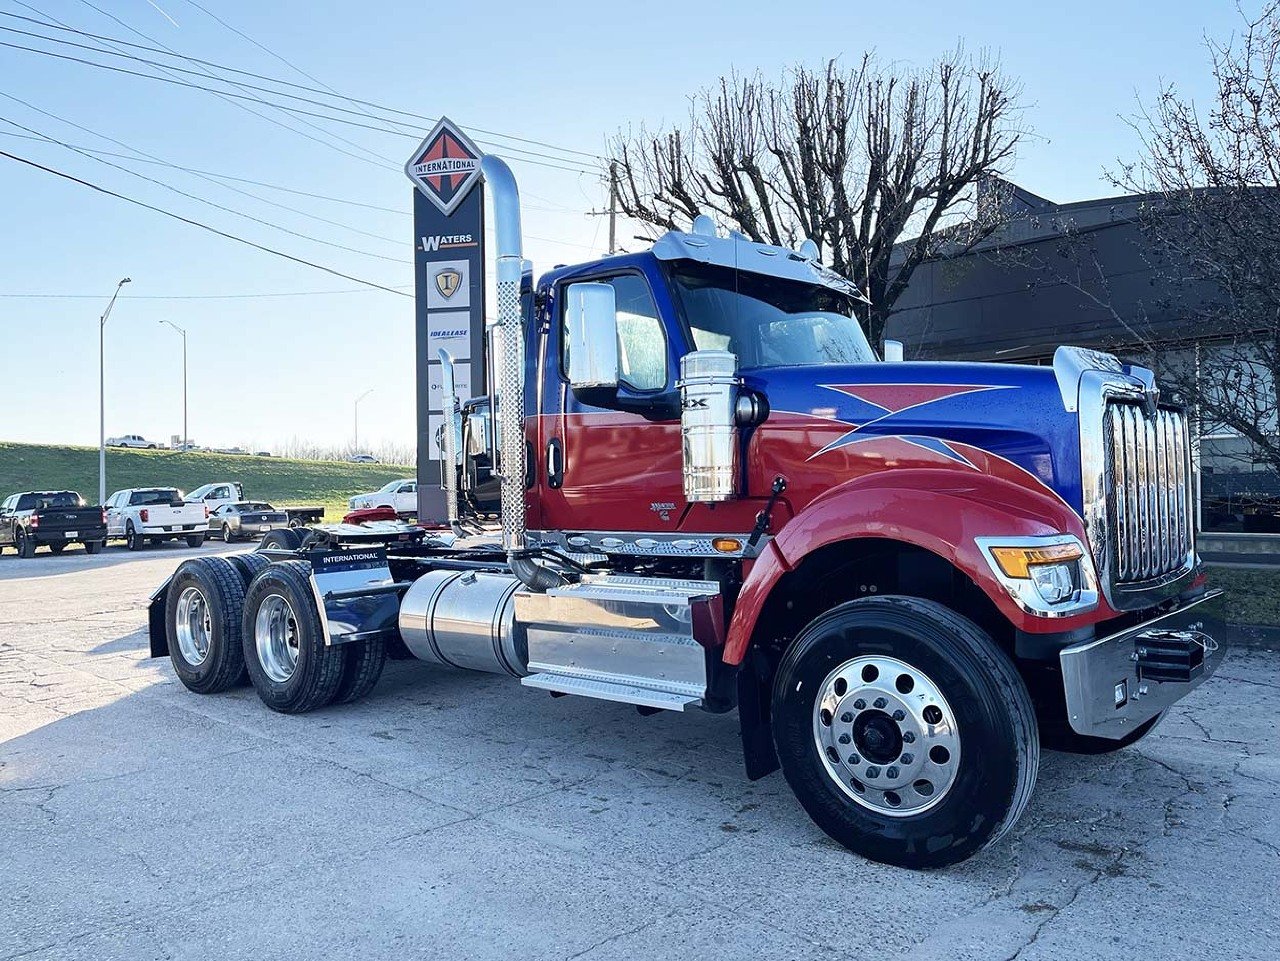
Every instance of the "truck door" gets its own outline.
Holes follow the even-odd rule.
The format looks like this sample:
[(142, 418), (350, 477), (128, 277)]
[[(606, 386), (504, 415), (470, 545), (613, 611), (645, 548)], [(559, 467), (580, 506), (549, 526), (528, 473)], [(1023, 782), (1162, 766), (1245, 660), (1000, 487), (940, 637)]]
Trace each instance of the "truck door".
[(0, 503), (0, 545), (13, 544), (13, 519), (12, 508), (17, 496), (11, 496)]
[[(544, 420), (541, 438), (539, 494), (543, 528), (554, 531), (677, 531), (684, 505), (679, 410), (675, 391), (682, 340), (669, 321), (675, 317), (665, 290), (656, 291), (644, 272), (630, 271), (576, 278), (572, 282), (608, 283), (615, 288), (619, 322), (620, 370), (619, 404), (607, 407), (584, 403), (568, 388), (563, 352), (563, 311), (570, 282), (562, 284), (553, 297), (544, 364)], [(663, 409), (643, 411), (646, 404)]]

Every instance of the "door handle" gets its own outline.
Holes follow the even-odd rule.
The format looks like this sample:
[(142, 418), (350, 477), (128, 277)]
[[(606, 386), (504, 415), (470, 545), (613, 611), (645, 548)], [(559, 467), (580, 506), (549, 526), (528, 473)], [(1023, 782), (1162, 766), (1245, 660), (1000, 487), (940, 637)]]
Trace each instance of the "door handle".
[(552, 438), (549, 442), (547, 448), (547, 466), (548, 484), (553, 489), (558, 489), (563, 485), (564, 465), (564, 458), (563, 449), (559, 438)]

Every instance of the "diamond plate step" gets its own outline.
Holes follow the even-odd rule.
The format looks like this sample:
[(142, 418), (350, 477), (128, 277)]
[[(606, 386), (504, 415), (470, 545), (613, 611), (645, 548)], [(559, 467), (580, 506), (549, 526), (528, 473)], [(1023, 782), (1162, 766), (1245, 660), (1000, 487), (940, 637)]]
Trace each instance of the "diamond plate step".
[(521, 685), (553, 692), (581, 696), (666, 710), (682, 711), (689, 707), (697, 707), (702, 703), (699, 697), (684, 694), (653, 690), (628, 684), (601, 680), (597, 678), (582, 678), (543, 672), (521, 678)]

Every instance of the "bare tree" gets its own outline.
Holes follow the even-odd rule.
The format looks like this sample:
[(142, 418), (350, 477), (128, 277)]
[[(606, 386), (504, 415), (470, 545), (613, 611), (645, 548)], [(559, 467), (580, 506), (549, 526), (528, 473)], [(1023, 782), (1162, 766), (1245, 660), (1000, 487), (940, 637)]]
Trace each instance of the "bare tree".
[[(861, 319), (872, 343), (880, 342), (885, 321), (919, 263), (933, 252), (941, 229), (965, 219), (971, 229), (948, 234), (953, 250), (958, 239), (976, 242), (985, 232), (976, 200), (976, 184), (1008, 163), (1023, 132), (1017, 122), (1017, 91), (993, 65), (972, 61), (959, 50), (918, 71), (882, 64), (869, 54), (850, 69), (833, 60), (819, 70), (797, 65), (775, 81), (759, 75), (729, 77), (694, 96), (686, 123), (653, 133), (644, 129), (617, 135), (611, 147), (617, 166), (622, 207), (629, 216), (660, 228), (677, 229), (702, 212), (716, 215), (754, 241), (793, 247), (806, 237), (815, 240), (830, 266), (856, 283), (872, 301)], [(915, 237), (895, 254), (893, 249), (907, 237)]]
[(1182, 305), (1195, 320), (1199, 345), (1193, 362), (1175, 364), (1163, 372), (1199, 410), (1207, 426), (1229, 428), (1251, 442), (1254, 459), (1280, 472), (1280, 437), (1276, 418), (1280, 405), (1280, 161), (1280, 2), (1270, 0), (1256, 19), (1247, 20), (1241, 35), (1226, 42), (1207, 42), (1217, 96), (1206, 112), (1168, 86), (1136, 123), (1144, 145), (1140, 160), (1119, 170), (1114, 182), (1126, 189), (1156, 194), (1144, 209), (1143, 226), (1168, 265), (1166, 281), (1171, 297), (1209, 281), (1221, 294), (1205, 301), (1187, 297)]

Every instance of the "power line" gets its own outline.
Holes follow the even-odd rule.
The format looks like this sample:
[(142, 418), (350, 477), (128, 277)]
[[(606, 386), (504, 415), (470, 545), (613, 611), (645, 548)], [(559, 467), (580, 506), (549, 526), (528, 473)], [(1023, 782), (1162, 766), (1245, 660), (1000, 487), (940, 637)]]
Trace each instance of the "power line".
[[(281, 128), (295, 133), (305, 138), (351, 158), (385, 168), (393, 166), (390, 162), (375, 161), (308, 133), (280, 120), (265, 115), (220, 93), (214, 93), (228, 103), (256, 117)], [(43, 12), (20, 0), (13, 1), (43, 19), (36, 20), (18, 15), (0, 12), (1, 14), (35, 23), (46, 28), (76, 31), (67, 24)], [(104, 42), (115, 47), (118, 53), (118, 45), (128, 42), (104, 38)], [(344, 139), (330, 134), (328, 135), (339, 140)]]
[[(1, 121), (87, 158), (187, 198), (253, 222), (311, 242), (382, 260), (404, 264), (404, 258), (381, 254), (314, 237), (204, 198), (116, 163), (94, 156), (89, 152), (6, 118), (0, 117)], [(0, 91), (0, 96), (9, 96)]]
[[(5, 95), (33, 110), (87, 133), (126, 148), (139, 156), (91, 148), (80, 145), (81, 149), (93, 154), (129, 160), (133, 162), (155, 164), (210, 178), (248, 184), (306, 197), (409, 217), (410, 213), (404, 209), (389, 207), (291, 188), (280, 185), (187, 166), (161, 160), (112, 138), (41, 109), (10, 95)], [(45, 138), (12, 133), (3, 134), (18, 139), (41, 141)]]
[[(119, 300), (214, 300), (272, 298), (361, 294), (367, 294), (375, 291), (368, 287), (334, 290), (261, 292), (230, 294), (185, 294), (163, 295), (139, 295), (121, 294)], [(0, 298), (17, 299), (78, 299), (101, 300), (101, 293), (81, 294), (55, 293), (0, 293)]]
[[(29, 131), (33, 138), (7, 132), (8, 136), (54, 142), (66, 148), (104, 163), (109, 163), (101, 157), (109, 156), (135, 163), (150, 164), (189, 173), (218, 187), (250, 198), (256, 201), (291, 212), (310, 219), (391, 244), (401, 244), (400, 240), (369, 232), (339, 221), (334, 221), (219, 181), (212, 176), (196, 170), (169, 162), (47, 111), (1, 90), (0, 96), (22, 105), (33, 111), (102, 139), (119, 145), (139, 156), (121, 154), (63, 142), (37, 131)], [(119, 168), (135, 176), (143, 176), (130, 169)], [(192, 197), (202, 202), (213, 203), (198, 197)], [(284, 229), (273, 223), (267, 223), (277, 229)], [(5, 120), (13, 126), (21, 126), (11, 121)], [(166, 184), (161, 184), (169, 189), (175, 189)], [(248, 217), (233, 210), (231, 212)], [(300, 234), (305, 239), (313, 239)]]
[[(250, 100), (280, 110), (417, 140), (417, 126), (393, 118), (377, 116), (364, 109), (352, 110), (331, 103), (254, 84), (241, 82), (217, 76), (206, 70), (194, 71), (116, 50), (110, 50), (9, 27), (0, 27), (6, 32), (105, 55), (118, 57), (166, 71), (204, 77), (234, 86), (243, 91), (251, 90), (381, 122), (394, 124), (409, 131), (376, 126), (273, 102), (252, 96), (245, 97), (186, 81), (169, 80), (218, 95)], [(140, 49), (229, 72), (264, 80), (270, 83), (344, 100), (359, 106), (365, 106), (434, 124), (439, 119), (325, 91), (178, 53), (167, 48), (163, 50), (99, 35), (67, 27), (57, 27), (17, 15), (0, 11), (0, 15), (39, 24), (47, 28), (61, 29), (99, 41)], [(555, 156), (506, 144), (495, 143), (478, 138), (477, 143), (515, 154), (573, 165), (572, 172), (583, 172), (582, 162), (567, 157)], [(155, 80), (165, 80), (150, 74), (140, 73), (98, 62), (15, 44), (5, 44), (18, 49), (71, 60), (88, 65)], [(595, 160), (603, 159), (597, 155), (510, 135), (470, 127), (474, 132), (546, 147), (551, 150), (582, 155)], [(510, 156), (514, 161), (524, 156)], [(523, 160), (528, 163), (538, 162), (533, 160)], [(81, 1), (92, 6), (88, 0)]]
[(160, 214), (171, 219), (179, 221), (252, 248), (368, 287), (405, 297), (412, 297), (405, 291), (366, 280), (258, 243), (198, 221), (122, 194), (70, 174), (1, 149), (0, 155), (16, 162), (88, 188), (94, 191)]
[[(136, 36), (156, 44), (171, 55), (181, 56), (159, 40), (131, 26), (120, 18), (96, 5), (90, 0), (79, 0), (82, 4), (107, 17)], [(394, 164), (390, 159), (381, 156), (361, 145), (322, 128), (306, 120), (299, 120), (302, 124), (366, 154), (366, 162), (388, 164)], [(253, 115), (284, 128), (336, 149), (341, 149), (309, 135), (298, 129), (282, 122), (277, 118), (269, 117), (241, 104), (241, 108)], [(108, 43), (116, 49), (109, 51), (100, 51), (111, 55), (130, 56), (117, 48), (116, 44)], [(203, 73), (213, 79), (239, 87), (235, 81), (221, 80), (206, 69)], [(156, 64), (158, 68), (169, 74), (178, 69), (164, 65)], [(264, 102), (264, 106), (274, 106), (278, 111), (283, 108)], [(224, 93), (214, 93), (225, 99)], [(342, 151), (356, 157), (347, 151)]]
[[(308, 74), (218, 18), (193, 0), (186, 1), (199, 7), (224, 26), (253, 43), (326, 89), (322, 90), (273, 77), (178, 53), (170, 48), (161, 49), (92, 33), (64, 25), (51, 27), (93, 39), (112, 42), (153, 53), (168, 54), (186, 61), (312, 93), (327, 93), (353, 104), (373, 108), (382, 112), (396, 114), (434, 125), (439, 119), (342, 94)], [(578, 155), (594, 161), (605, 159), (599, 154), (497, 131), (467, 125), (471, 132), (541, 147), (562, 153)], [(0, 15), (37, 24), (49, 28), (50, 24), (28, 17), (0, 11)]]

